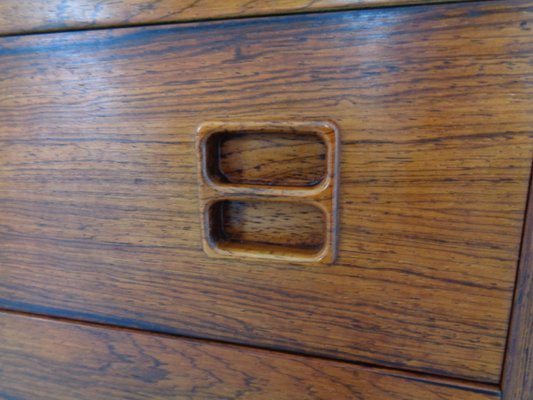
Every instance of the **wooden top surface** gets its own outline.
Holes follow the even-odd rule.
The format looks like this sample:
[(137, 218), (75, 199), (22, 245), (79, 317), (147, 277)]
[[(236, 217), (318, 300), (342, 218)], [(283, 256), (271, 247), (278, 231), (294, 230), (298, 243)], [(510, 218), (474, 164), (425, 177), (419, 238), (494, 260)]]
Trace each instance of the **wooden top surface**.
[(448, 0), (282, 0), (199, 0), (79, 0), (75, 1), (53, 0), (1, 0), (0, 5), (0, 35), (6, 35), (30, 32), (42, 32), (60, 30), (165, 23), (171, 22), (240, 17), (335, 10), (369, 7), (443, 2)]
[(4, 314), (0, 314), (0, 398), (54, 400), (64, 399), (95, 400), (122, 399), (139, 400), (143, 399), (202, 400), (235, 399), (272, 400), (333, 400), (498, 400), (498, 391), (485, 386), (457, 384), (453, 381), (436, 379), (432, 381), (424, 377), (401, 372), (362, 367), (338, 362), (208, 342), (154, 335), (133, 331), (113, 329)]
[[(490, 382), (499, 382), (507, 335), (533, 149), (533, 55), (531, 2), (527, 0), (403, 7), (232, 21), (10, 37), (0, 39), (0, 123), (0, 307), (33, 311), (339, 358)], [(338, 256), (333, 266), (209, 259), (202, 250), (195, 147), (196, 129), (202, 122), (215, 120), (332, 121), (338, 125), (341, 138), (340, 221)]]

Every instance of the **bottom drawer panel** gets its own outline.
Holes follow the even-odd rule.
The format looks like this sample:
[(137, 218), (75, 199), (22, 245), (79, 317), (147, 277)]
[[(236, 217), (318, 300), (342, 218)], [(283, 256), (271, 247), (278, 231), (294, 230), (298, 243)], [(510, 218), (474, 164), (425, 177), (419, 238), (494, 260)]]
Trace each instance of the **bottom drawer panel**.
[(293, 399), (428, 400), (437, 399), (478, 400), (499, 399), (499, 393), (487, 386), (457, 387), (449, 380), (430, 381), (413, 374), (357, 366), (339, 362), (196, 340), (157, 335), (136, 331), (43, 319), (12, 314), (0, 314), (0, 398), (13, 399), (25, 398), (54, 399), (183, 399)]

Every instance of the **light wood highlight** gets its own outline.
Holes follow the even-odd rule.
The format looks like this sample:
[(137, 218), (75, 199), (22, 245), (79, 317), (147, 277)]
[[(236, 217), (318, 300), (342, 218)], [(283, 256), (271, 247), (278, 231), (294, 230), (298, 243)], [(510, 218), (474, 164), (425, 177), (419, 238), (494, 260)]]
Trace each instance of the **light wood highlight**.
[(137, 25), (199, 20), (243, 17), (349, 9), (368, 7), (447, 2), (451, 0), (223, 0), (98, 0), (77, 0), (73, 1), (55, 0), (1, 0), (0, 5), (0, 35), (12, 35), (20, 33), (57, 31), (73, 29), (84, 29), (117, 26)]
[(11, 315), (0, 314), (0, 397), (8, 399), (30, 399), (51, 400), (70, 399), (89, 400), (128, 399), (217, 400), (221, 399), (286, 400), (470, 400), (495, 400), (499, 398), (497, 391), (485, 386), (469, 386), (444, 380), (431, 381), (426, 378), (401, 372), (365, 368), (337, 362), (194, 340), (173, 338), (125, 330), (110, 329)]
[[(517, 267), (533, 149), (533, 55), (531, 2), (513, 0), (366, 10), (246, 20), (13, 37), (0, 39), (0, 297), (0, 307), (234, 342), (495, 383), (500, 381)], [(340, 131), (339, 238), (337, 259), (330, 265), (207, 258), (202, 249), (195, 130), (204, 121), (227, 121), (334, 121)]]

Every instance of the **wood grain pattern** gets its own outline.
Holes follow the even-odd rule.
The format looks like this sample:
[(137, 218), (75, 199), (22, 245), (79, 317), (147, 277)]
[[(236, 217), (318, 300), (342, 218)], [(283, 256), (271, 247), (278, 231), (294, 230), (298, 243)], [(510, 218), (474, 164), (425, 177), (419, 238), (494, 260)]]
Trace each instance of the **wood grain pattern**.
[[(304, 263), (311, 262), (332, 263), (336, 256), (338, 225), (339, 137), (338, 127), (328, 122), (206, 122), (199, 127), (197, 143), (200, 208), (203, 237), (203, 248), (207, 255), (217, 258), (259, 258), (279, 261)], [(243, 134), (252, 138), (257, 137), (259, 141), (232, 156), (223, 150), (225, 141), (232, 136), (241, 139)], [(254, 172), (242, 173), (237, 181), (228, 178), (221, 160), (229, 155), (233, 163), (240, 163), (238, 169), (260, 170), (261, 179), (257, 179), (258, 174)], [(298, 138), (299, 147), (291, 151), (294, 146), (294, 138)], [(321, 149), (317, 158), (317, 138)], [(235, 216), (235, 210), (243, 213), (242, 217)], [(253, 165), (248, 161), (252, 157), (257, 161)], [(313, 168), (318, 161), (320, 168)], [(235, 233), (237, 227), (242, 234)], [(272, 148), (274, 141), (277, 146)], [(262, 151), (267, 153), (259, 156)]]
[(62, 0), (1, 0), (0, 5), (0, 35), (11, 35), (25, 32), (44, 32), (71, 29), (98, 28), (114, 26), (137, 25), (199, 20), (207, 19), (245, 17), (260, 15), (270, 15), (359, 8), (365, 7), (447, 2), (455, 0), (223, 0), (86, 0), (66, 1)]
[[(340, 358), (490, 382), (500, 382), (533, 151), (533, 55), (531, 2), (510, 1), (381, 9), (171, 26), (29, 36), (0, 39), (0, 122), (0, 307), (24, 310)], [(202, 251), (195, 152), (196, 126), (207, 120), (282, 120), (335, 121), (341, 133), (340, 229), (337, 261), (332, 266), (209, 259)]]
[(7, 399), (91, 399), (190, 399), (319, 400), (377, 400), (495, 400), (500, 398), (496, 390), (483, 386), (454, 385), (454, 382), (439, 380), (431, 381), (421, 377), (400, 372), (366, 368), (337, 362), (193, 340), (172, 338), (142, 333), (10, 315), (0, 314), (0, 397)]
[(502, 383), (503, 389), (503, 400), (531, 400), (533, 396), (533, 192), (530, 186), (530, 191), (527, 210), (527, 215), (524, 233), (518, 273), (511, 326)]

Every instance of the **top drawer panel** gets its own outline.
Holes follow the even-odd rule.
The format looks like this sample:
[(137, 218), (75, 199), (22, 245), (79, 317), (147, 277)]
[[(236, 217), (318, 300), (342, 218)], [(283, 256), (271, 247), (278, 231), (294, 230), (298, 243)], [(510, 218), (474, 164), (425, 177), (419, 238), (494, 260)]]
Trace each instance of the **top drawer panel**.
[(78, 0), (71, 2), (60, 0), (1, 0), (0, 5), (0, 35), (9, 35), (27, 32), (43, 32), (57, 30), (91, 28), (159, 23), (221, 18), (228, 18), (289, 13), (360, 8), (360, 7), (402, 5), (424, 3), (437, 3), (451, 0), (317, 0), (258, 0), (201, 0), (104, 0), (97, 3), (93, 0)]
[[(0, 306), (315, 354), (497, 383), (504, 351), (533, 147), (533, 48), (530, 27), (533, 23), (529, 1), (507, 1), (362, 11), (184, 25), (30, 36), (0, 39), (0, 124)], [(196, 129), (202, 122), (209, 121), (333, 121), (339, 128), (341, 147), (339, 191), (340, 227), (337, 259), (333, 265), (209, 259), (202, 250), (195, 148)]]

